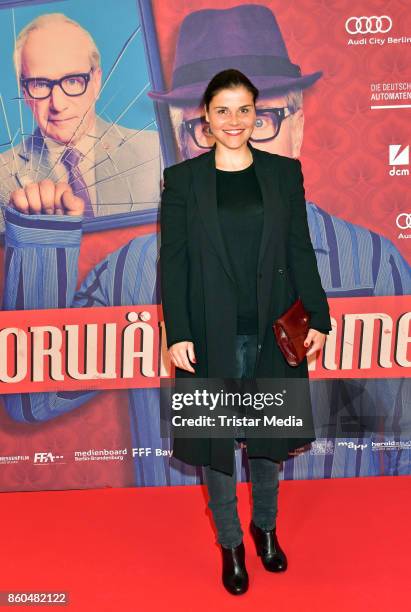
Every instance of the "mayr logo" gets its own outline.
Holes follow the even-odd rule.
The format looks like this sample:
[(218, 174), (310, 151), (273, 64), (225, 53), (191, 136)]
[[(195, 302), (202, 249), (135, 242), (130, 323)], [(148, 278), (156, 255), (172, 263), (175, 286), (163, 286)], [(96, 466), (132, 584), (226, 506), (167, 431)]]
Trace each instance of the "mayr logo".
[(53, 455), (53, 453), (51, 452), (36, 452), (34, 455), (34, 463), (54, 463), (56, 459), (62, 459), (63, 457), (64, 456)]
[(389, 176), (409, 176), (409, 168), (397, 168), (397, 166), (409, 166), (409, 145), (402, 148), (402, 145), (394, 144), (396, 145), (389, 145), (389, 165), (393, 167), (389, 171)]
[(368, 444), (357, 444), (352, 442), (340, 441), (337, 444), (337, 446), (344, 446), (351, 449), (356, 450), (360, 449), (361, 451), (367, 448)]

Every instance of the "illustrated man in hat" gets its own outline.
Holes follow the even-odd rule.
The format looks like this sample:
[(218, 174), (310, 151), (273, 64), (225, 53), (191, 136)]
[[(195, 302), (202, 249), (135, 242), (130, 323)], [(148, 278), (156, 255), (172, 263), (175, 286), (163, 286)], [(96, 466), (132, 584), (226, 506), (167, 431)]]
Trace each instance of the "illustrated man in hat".
[[(271, 10), (266, 6), (245, 4), (226, 9), (208, 9), (191, 12), (181, 23), (176, 47), (171, 88), (167, 91), (152, 91), (148, 94), (153, 100), (169, 104), (181, 158), (191, 158), (209, 150), (215, 142), (204, 116), (204, 109), (199, 106), (202, 94), (213, 75), (224, 69), (234, 68), (243, 72), (261, 91), (256, 103), (257, 120), (251, 141), (255, 148), (294, 158), (299, 157), (303, 140), (304, 115), (303, 108), (303, 91), (312, 86), (322, 75), (320, 71), (306, 75), (301, 74), (300, 67), (290, 60), (277, 20)], [(349, 297), (411, 294), (411, 268), (395, 247), (388, 239), (369, 230), (332, 215), (311, 201), (306, 201), (306, 208), (310, 233), (323, 286), (328, 297)], [(339, 379), (328, 383), (312, 381), (311, 388), (319, 423), (327, 423), (330, 415), (341, 413), (358, 420), (360, 414), (362, 424), (374, 430), (377, 415), (385, 415), (387, 431), (402, 416), (403, 425), (409, 424), (410, 381), (392, 380), (349, 380)], [(371, 446), (359, 457), (346, 444), (346, 440), (336, 439), (334, 453), (310, 457), (312, 477), (368, 475), (374, 471), (380, 474), (376, 453), (371, 453)], [(410, 454), (401, 450), (394, 459), (392, 451), (385, 472), (408, 473), (410, 466)], [(294, 463), (290, 461), (284, 463), (285, 477), (293, 477)], [(308, 452), (298, 459), (308, 465)], [(301, 463), (295, 468), (301, 473)]]
[(16, 40), (14, 56), (16, 74), (24, 100), (32, 112), (38, 128), (21, 143), (5, 152), (0, 159), (1, 201), (8, 205), (8, 193), (30, 205), (34, 200), (40, 208), (45, 191), (43, 181), (58, 183), (67, 182), (84, 201), (84, 214), (88, 218), (157, 207), (160, 199), (161, 161), (158, 133), (153, 130), (135, 131), (106, 121), (97, 115), (95, 105), (101, 91), (102, 73), (99, 51), (90, 33), (75, 21), (60, 13), (40, 15), (22, 29)]

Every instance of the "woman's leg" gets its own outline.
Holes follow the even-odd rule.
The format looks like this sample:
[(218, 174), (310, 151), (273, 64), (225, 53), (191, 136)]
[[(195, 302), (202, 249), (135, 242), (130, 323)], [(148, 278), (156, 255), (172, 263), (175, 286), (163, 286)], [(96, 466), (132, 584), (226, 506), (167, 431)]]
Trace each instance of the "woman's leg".
[[(232, 476), (212, 469), (208, 466), (204, 467), (205, 480), (208, 487), (209, 497), (208, 506), (212, 512), (218, 535), (218, 543), (227, 548), (236, 546), (242, 541), (243, 533), (237, 511), (236, 480), (235, 462)], [(274, 528), (277, 511), (277, 506), (279, 482), (278, 478), (279, 470), (279, 464), (268, 459), (262, 458), (249, 458), (253, 500), (253, 520), (258, 527), (267, 530)], [(257, 341), (257, 335), (238, 335), (236, 348), (237, 372), (236, 377), (241, 378), (253, 378)], [(241, 428), (236, 435), (242, 433)]]
[(287, 558), (278, 541), (276, 530), (277, 500), (279, 484), (278, 476), (279, 463), (263, 458), (249, 458), (252, 485), (253, 501), (253, 517), (249, 527), (255, 543), (257, 552), (266, 570), (272, 572), (282, 572), (286, 570), (288, 565)]
[[(205, 466), (204, 471), (205, 481), (208, 487), (209, 501), (208, 506), (212, 513), (218, 536), (218, 543), (226, 548), (233, 548), (237, 546), (241, 543), (243, 535), (237, 509), (236, 482), (236, 464), (233, 460), (234, 466), (232, 476), (210, 468), (210, 466)], [(235, 378), (242, 378), (246, 367), (246, 351), (248, 336), (237, 335), (236, 344), (236, 369)], [(236, 428), (236, 436), (241, 434), (240, 430)]]
[(206, 482), (208, 489), (209, 499), (208, 506), (212, 512), (213, 517), (217, 532), (217, 539), (219, 544), (226, 548), (233, 548), (237, 546), (242, 542), (243, 534), (237, 510), (236, 481), (236, 470), (234, 461), (233, 475), (231, 476), (207, 466), (204, 467), (204, 473)]
[(252, 486), (252, 493), (253, 505), (252, 518), (255, 525), (261, 529), (267, 531), (275, 528), (278, 508), (279, 474), (279, 464), (271, 460), (263, 458), (249, 458), (250, 473)]
[[(279, 464), (269, 459), (256, 457), (258, 458), (249, 458), (250, 473), (252, 486), (253, 510), (253, 522), (259, 527), (267, 531), (273, 529), (275, 525), (278, 508), (279, 470)], [(249, 335), (245, 344), (244, 367), (244, 378), (252, 378), (255, 376), (255, 366), (257, 343), (257, 335)]]

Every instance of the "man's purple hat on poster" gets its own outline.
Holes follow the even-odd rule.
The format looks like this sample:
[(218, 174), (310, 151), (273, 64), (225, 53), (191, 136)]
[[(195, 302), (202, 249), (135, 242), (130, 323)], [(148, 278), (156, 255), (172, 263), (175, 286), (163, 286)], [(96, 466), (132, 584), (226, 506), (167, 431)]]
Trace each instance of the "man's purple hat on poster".
[(304, 89), (311, 85), (323, 75), (321, 71), (306, 75), (301, 75), (300, 67), (290, 61), (285, 44), (275, 16), (269, 8), (261, 5), (244, 4), (228, 9), (206, 9), (193, 12), (185, 17), (181, 25), (178, 37), (173, 69), (172, 86), (169, 91), (152, 91), (147, 94), (155, 100), (174, 104), (192, 102), (198, 104), (207, 84), (216, 73), (227, 68), (235, 68), (244, 73), (262, 93), (286, 91), (295, 88)]

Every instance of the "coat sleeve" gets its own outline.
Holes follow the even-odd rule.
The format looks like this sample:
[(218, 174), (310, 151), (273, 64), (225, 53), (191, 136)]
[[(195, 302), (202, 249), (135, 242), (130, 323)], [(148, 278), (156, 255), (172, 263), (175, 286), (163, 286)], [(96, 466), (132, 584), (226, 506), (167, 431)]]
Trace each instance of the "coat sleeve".
[(290, 229), (288, 239), (288, 255), (293, 278), (295, 282), (296, 289), (305, 307), (311, 316), (310, 327), (326, 333), (332, 329), (327, 298), (321, 282), (314, 250), (310, 237), (306, 209), (304, 183), (300, 160), (290, 159), (288, 164), (289, 170), (288, 176), (290, 197), (291, 215)]
[[(78, 259), (82, 235), (82, 218), (73, 216), (27, 215), (9, 208), (6, 213), (6, 246), (4, 310), (41, 309), (77, 307), (93, 307), (132, 304), (151, 304), (155, 294), (155, 277), (157, 254), (157, 238), (155, 234), (136, 238), (108, 256), (93, 269), (89, 273), (79, 289), (75, 292), (78, 267)], [(96, 395), (99, 391), (80, 391), (39, 392), (22, 394), (5, 394), (3, 398), (8, 415), (16, 421), (32, 423), (49, 420), (79, 407)], [(150, 401), (151, 393), (147, 394), (148, 389), (135, 389), (134, 393), (141, 397), (141, 406)]]
[[(10, 207), (6, 210), (5, 241), (6, 248), (5, 269), (4, 310), (34, 310), (70, 307), (75, 293), (78, 265), (78, 259), (82, 235), (82, 217), (72, 216), (38, 215), (28, 215), (20, 213)], [(97, 394), (97, 391), (11, 393), (2, 395), (7, 413), (15, 421), (30, 423), (49, 420), (80, 406)]]
[(180, 164), (164, 170), (164, 188), (161, 199), (161, 225), (160, 266), (162, 305), (165, 324), (168, 348), (179, 341), (193, 341), (192, 333), (190, 327), (188, 304), (188, 262), (186, 209), (189, 183), (189, 176), (182, 172), (183, 168)]

